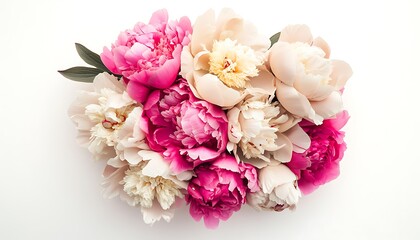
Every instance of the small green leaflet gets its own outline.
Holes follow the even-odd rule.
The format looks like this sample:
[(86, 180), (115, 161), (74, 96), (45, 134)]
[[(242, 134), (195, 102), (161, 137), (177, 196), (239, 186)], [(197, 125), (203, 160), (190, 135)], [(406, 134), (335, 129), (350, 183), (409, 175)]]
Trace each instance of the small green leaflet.
[(107, 72), (111, 74), (111, 73), (102, 62), (99, 55), (93, 52), (81, 44), (79, 43), (75, 43), (76, 49), (79, 55), (86, 63), (99, 69), (103, 71), (103, 72)]
[[(80, 66), (58, 71), (61, 75), (71, 80), (83, 82), (91, 83), (97, 75), (101, 73), (106, 72), (110, 74), (114, 74), (110, 70), (108, 70), (101, 60), (99, 55), (93, 52), (81, 44), (75, 42), (75, 46), (79, 56), (88, 64), (95, 68), (89, 67), (82, 67)], [(122, 77), (119, 75), (115, 75), (118, 79)]]
[(89, 83), (93, 82), (94, 78), (99, 74), (104, 72), (105, 71), (96, 68), (84, 67), (75, 67), (65, 70), (58, 71), (60, 74), (69, 79), (76, 81)]
[(279, 32), (270, 37), (271, 44), (270, 47), (271, 48), (279, 39), (281, 32)]

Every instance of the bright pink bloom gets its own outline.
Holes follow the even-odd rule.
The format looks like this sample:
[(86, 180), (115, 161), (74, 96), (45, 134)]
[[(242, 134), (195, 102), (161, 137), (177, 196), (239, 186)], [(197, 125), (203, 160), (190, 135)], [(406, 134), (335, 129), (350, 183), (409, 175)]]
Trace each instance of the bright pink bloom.
[(346, 146), (344, 139), (345, 133), (339, 130), (347, 123), (349, 116), (347, 110), (337, 114), (335, 119), (328, 119), (324, 120), (322, 125), (315, 125), (308, 121), (304, 120), (299, 124), (309, 136), (311, 139), (311, 145), (309, 149), (303, 153), (293, 153), (292, 160), (286, 165), (298, 176), (298, 185), (300, 189), (304, 194), (308, 194), (316, 190), (319, 186), (337, 178), (340, 172), (339, 163), (343, 156)]
[(124, 80), (127, 84), (127, 90), (131, 97), (139, 102), (144, 102), (147, 98), (150, 88), (156, 88), (161, 89), (168, 88), (176, 80), (180, 67), (180, 57), (183, 46), (188, 45), (190, 41), (189, 37), (192, 31), (191, 22), (187, 17), (183, 17), (178, 21), (172, 21), (168, 22), (168, 14), (166, 10), (162, 9), (154, 13), (151, 18), (149, 24), (137, 23), (133, 29), (121, 32), (117, 40), (112, 46), (110, 51), (106, 46), (101, 56), (101, 60), (110, 71), (116, 74), (124, 76)]
[[(249, 164), (243, 163), (238, 164), (235, 158), (231, 155), (225, 153), (216, 160), (209, 164), (204, 164), (199, 166), (194, 170), (196, 177), (191, 180), (188, 186), (188, 194), (185, 199), (190, 205), (190, 214), (196, 221), (200, 221), (202, 217), (207, 228), (216, 228), (221, 220), (226, 221), (235, 212), (239, 210), (246, 200), (246, 194), (249, 192), (254, 192), (258, 190), (257, 173), (255, 168)], [(252, 185), (252, 189), (248, 188)]]
[(143, 117), (148, 124), (145, 130), (150, 148), (155, 151), (162, 152), (164, 156), (171, 164), (171, 168), (176, 174), (187, 170), (191, 170), (195, 167), (204, 162), (212, 161), (222, 153), (226, 151), (228, 122), (225, 112), (219, 107), (209, 103), (203, 100), (197, 99), (191, 91), (186, 80), (181, 78), (173, 85), (166, 89), (153, 91), (149, 96), (144, 106), (144, 112)]

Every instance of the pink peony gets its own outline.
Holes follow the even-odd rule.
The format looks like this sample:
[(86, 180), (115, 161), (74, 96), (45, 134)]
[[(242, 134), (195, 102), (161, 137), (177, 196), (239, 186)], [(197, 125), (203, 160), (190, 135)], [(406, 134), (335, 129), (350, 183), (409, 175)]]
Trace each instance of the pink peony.
[(205, 164), (201, 165), (194, 170), (196, 175), (190, 182), (188, 186), (188, 194), (185, 199), (190, 205), (190, 214), (196, 221), (200, 221), (202, 217), (207, 228), (217, 228), (220, 219), (226, 221), (234, 212), (239, 210), (246, 200), (246, 196), (248, 192), (254, 192), (259, 190), (256, 169), (251, 165), (243, 163), (238, 164), (235, 158), (231, 155), (223, 154), (211, 164)]
[(117, 40), (112, 46), (110, 51), (106, 46), (101, 56), (101, 59), (107, 68), (112, 72), (123, 76), (124, 80), (127, 84), (127, 90), (131, 97), (139, 102), (144, 102), (147, 98), (150, 88), (156, 88), (161, 89), (168, 88), (176, 80), (180, 67), (180, 57), (183, 46), (188, 45), (190, 41), (190, 36), (192, 29), (190, 21), (187, 17), (183, 17), (178, 21), (172, 21), (168, 22), (168, 14), (166, 10), (162, 9), (154, 13), (151, 18), (149, 24), (139, 23), (131, 30), (122, 31)]
[(193, 168), (204, 162), (211, 161), (216, 158), (226, 150), (227, 140), (227, 132), (228, 124), (225, 112), (219, 107), (202, 100), (196, 98), (191, 91), (186, 80), (182, 78), (169, 88), (162, 90), (156, 90), (152, 92), (144, 106), (144, 112), (143, 116), (148, 125), (145, 130), (150, 148), (155, 151), (162, 152), (165, 157), (171, 164), (171, 169), (176, 173), (180, 173)]
[(323, 124), (318, 126), (308, 121), (304, 120), (299, 124), (309, 136), (311, 139), (311, 145), (309, 149), (303, 153), (293, 153), (292, 160), (287, 165), (298, 177), (298, 185), (300, 189), (304, 194), (308, 194), (312, 192), (322, 185), (338, 177), (339, 173), (339, 163), (343, 156), (346, 146), (344, 139), (345, 133), (339, 130), (347, 123), (349, 116), (347, 111), (344, 111), (336, 115), (336, 118), (324, 120)]

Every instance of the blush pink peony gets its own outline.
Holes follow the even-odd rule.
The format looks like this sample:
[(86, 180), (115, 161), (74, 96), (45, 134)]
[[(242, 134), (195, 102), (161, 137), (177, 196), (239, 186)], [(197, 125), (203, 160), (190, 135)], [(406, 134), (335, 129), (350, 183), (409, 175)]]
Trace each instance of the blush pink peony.
[(227, 141), (227, 132), (228, 124), (225, 112), (219, 107), (202, 100), (196, 98), (191, 91), (186, 80), (181, 78), (173, 85), (170, 88), (162, 90), (156, 90), (152, 92), (144, 106), (144, 112), (143, 116), (148, 126), (144, 126), (150, 148), (155, 151), (162, 152), (165, 157), (171, 164), (171, 168), (176, 174), (190, 170), (204, 162), (211, 161), (216, 158), (226, 150)]
[(290, 25), (283, 29), (278, 42), (273, 45), (269, 52), (268, 63), (270, 68), (277, 79), (276, 88), (276, 96), (284, 108), (296, 116), (306, 119), (319, 125), (325, 119), (330, 118), (342, 111), (343, 107), (341, 91), (352, 74), (352, 69), (346, 62), (339, 60), (329, 59), (330, 49), (326, 41), (319, 37), (314, 39), (308, 26), (304, 25)]
[(117, 40), (109, 50), (106, 46), (101, 56), (101, 59), (107, 68), (112, 72), (123, 76), (124, 80), (127, 84), (127, 90), (131, 97), (139, 102), (144, 102), (151, 88), (163, 89), (169, 87), (175, 81), (179, 71), (180, 65), (180, 57), (183, 46), (188, 45), (190, 41), (190, 36), (192, 29), (190, 21), (187, 17), (183, 17), (178, 21), (172, 21), (168, 22), (168, 15), (167, 10), (163, 9), (154, 13), (151, 18), (149, 24), (139, 23), (131, 30), (122, 31)]
[(201, 165), (194, 170), (196, 175), (190, 182), (188, 186), (188, 194), (185, 198), (190, 205), (190, 215), (198, 222), (202, 217), (207, 228), (216, 228), (221, 220), (226, 221), (236, 211), (238, 211), (245, 202), (247, 193), (254, 192), (259, 190), (256, 169), (251, 165), (243, 163), (238, 164), (235, 158), (231, 155), (223, 154), (211, 164), (205, 164)]
[(340, 172), (339, 167), (339, 163), (343, 157), (344, 152), (346, 149), (346, 145), (344, 141), (344, 132), (339, 130), (347, 123), (349, 116), (347, 111), (344, 111), (336, 115), (336, 118), (324, 120), (323, 124), (317, 126), (310, 122), (305, 120), (300, 123), (300, 125), (309, 136), (311, 139), (311, 145), (309, 149), (303, 153), (294, 153), (291, 161), (287, 165), (298, 177), (298, 185), (300, 189), (304, 194), (308, 194), (312, 192), (322, 185), (338, 177)]

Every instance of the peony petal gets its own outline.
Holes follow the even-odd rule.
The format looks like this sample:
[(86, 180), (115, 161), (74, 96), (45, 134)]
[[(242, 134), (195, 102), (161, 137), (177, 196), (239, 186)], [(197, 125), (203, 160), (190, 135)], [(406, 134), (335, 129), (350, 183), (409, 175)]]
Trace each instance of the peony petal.
[(228, 135), (229, 141), (235, 144), (239, 143), (239, 142), (241, 138), (242, 137), (233, 135), (232, 128), (235, 128), (236, 131), (241, 132), (240, 125), (238, 121), (239, 116), (240, 112), (239, 108), (235, 107), (231, 109), (227, 112), (228, 123), (229, 125)]
[(154, 178), (160, 176), (166, 178), (170, 175), (170, 168), (168, 163), (164, 160), (162, 155), (159, 153), (152, 151), (145, 150), (141, 150), (138, 154), (144, 159), (142, 160), (148, 161), (147, 165), (142, 169), (142, 173), (146, 176), (152, 177)]
[(280, 186), (280, 185), (292, 182), (296, 180), (296, 176), (293, 173), (286, 165), (280, 164), (281, 165), (272, 166), (268, 166), (260, 170), (259, 175), (259, 180), (261, 188), (264, 193), (269, 194), (273, 191), (275, 187)]
[(294, 88), (286, 85), (277, 80), (277, 88), (276, 95), (279, 101), (286, 110), (293, 114), (303, 118), (308, 118), (320, 124), (323, 119), (316, 116), (315, 112), (307, 98), (300, 93)]
[(278, 161), (283, 163), (288, 162), (291, 160), (293, 148), (292, 142), (284, 135), (280, 133), (277, 134), (276, 144), (277, 146), (281, 146), (281, 148), (273, 152), (273, 158)]
[(341, 113), (336, 114), (334, 118), (324, 120), (323, 124), (324, 126), (328, 126), (338, 131), (339, 130), (345, 126), (350, 117), (347, 111), (343, 110), (345, 111), (339, 112)]
[(199, 71), (199, 70), (203, 70), (208, 71), (210, 68), (209, 61), (210, 56), (210, 52), (208, 51), (200, 51), (194, 58), (194, 70)]
[(215, 229), (217, 228), (219, 224), (219, 220), (218, 218), (214, 216), (210, 213), (211, 214), (206, 215), (203, 217), (204, 219), (205, 226), (210, 229)]
[(115, 157), (113, 158), (108, 159), (107, 164), (107, 165), (111, 166), (115, 168), (120, 168), (128, 164), (126, 163), (128, 162), (123, 161), (125, 160), (118, 157)]
[(149, 22), (149, 24), (153, 25), (157, 25), (165, 23), (169, 22), (168, 21), (168, 13), (166, 9), (161, 9), (153, 13), (151, 18)]
[(167, 209), (169, 210), (163, 210), (160, 206), (160, 204), (156, 201), (158, 200), (154, 200), (151, 208), (147, 208), (143, 207), (140, 208), (143, 215), (143, 219), (146, 224), (152, 224), (162, 219), (162, 218), (167, 222), (168, 222), (173, 218), (174, 214), (174, 209), (172, 208)]
[(299, 125), (296, 125), (284, 133), (282, 133), (286, 135), (288, 139), (292, 142), (293, 146), (293, 151), (298, 153), (302, 153), (308, 149), (310, 147), (311, 141), (309, 137), (306, 133)]
[(290, 42), (288, 43), (301, 42), (311, 44), (313, 39), (311, 32), (308, 26), (306, 25), (288, 25), (288, 26), (284, 28), (281, 32), (279, 39), (279, 41)]
[(204, 74), (200, 73), (200, 74), (196, 71), (194, 75), (196, 87), (196, 89), (199, 94), (201, 98), (209, 102), (222, 107), (230, 108), (236, 104), (243, 99), (244, 95), (238, 91), (228, 87), (222, 83), (218, 77), (212, 74)]
[(269, 165), (269, 163), (259, 158), (250, 158), (248, 159), (243, 157), (239, 159), (246, 163), (247, 163), (259, 169), (261, 169)]
[(94, 78), (93, 85), (96, 92), (100, 92), (102, 89), (107, 88), (113, 90), (118, 93), (122, 93), (125, 89), (125, 87), (123, 83), (119, 81), (118, 80), (115, 76), (109, 74), (104, 72), (104, 73), (99, 74)]
[(319, 37), (318, 37), (313, 40), (313, 46), (314, 46), (321, 48), (324, 52), (325, 54), (325, 58), (329, 58), (330, 56), (330, 52), (331, 52), (330, 48), (328, 44), (323, 38)]
[(180, 152), (181, 155), (187, 154), (190, 157), (195, 160), (199, 160), (204, 161), (213, 159), (221, 154), (219, 152), (208, 148), (204, 146), (199, 146), (199, 147), (191, 149), (181, 149)]
[[(331, 93), (329, 97), (322, 101), (316, 102), (311, 102), (312, 106), (316, 113), (318, 115), (324, 119), (329, 118), (335, 115), (341, 111), (342, 111), (343, 107), (343, 105), (342, 98), (340, 93), (336, 91), (335, 91)], [(319, 125), (316, 121), (315, 124)]]
[(191, 37), (191, 44), (190, 42), (192, 56), (194, 56), (201, 51), (205, 49), (210, 50), (212, 49), (215, 31), (215, 15), (214, 10), (210, 9), (202, 15), (196, 18), (193, 33)]
[(138, 74), (134, 74), (129, 77), (134, 81), (137, 81), (147, 86), (150, 86), (154, 88), (163, 89), (170, 87), (176, 79), (179, 71), (180, 63), (180, 59), (170, 59), (165, 62), (164, 65), (160, 67), (155, 70), (147, 70), (142, 73)]
[(292, 87), (297, 77), (297, 57), (295, 52), (290, 46), (290, 44), (282, 42), (277, 42), (279, 43), (274, 44), (270, 50), (269, 59), (270, 68), (276, 77), (282, 82)]
[(269, 71), (264, 68), (263, 69), (259, 69), (259, 71), (258, 76), (252, 78), (251, 77), (249, 82), (252, 88), (254, 88), (262, 90), (266, 94), (272, 95), (274, 92), (276, 88), (275, 87), (275, 78)]
[(339, 60), (333, 60), (331, 61), (332, 65), (332, 70), (330, 85), (335, 87), (335, 90), (339, 91), (343, 89), (348, 79), (352, 76), (353, 72), (349, 64), (343, 61)]
[(149, 88), (145, 86), (140, 83), (133, 81), (129, 81), (127, 85), (127, 91), (131, 98), (140, 103), (144, 103), (147, 100), (150, 90)]
[(113, 59), (113, 55), (111, 51), (106, 47), (105, 48), (104, 46), (103, 51), (100, 56), (101, 60), (107, 68), (109, 70), (113, 73), (118, 74), (120, 74), (120, 72), (116, 66)]
[(222, 157), (219, 157), (218, 159), (213, 162), (213, 165), (219, 168), (231, 171), (232, 172), (240, 172), (238, 164), (235, 158), (231, 155), (226, 154)]
[(192, 74), (194, 70), (194, 58), (191, 53), (190, 50), (190, 46), (188, 45), (189, 46), (184, 46), (181, 53), (181, 64), (180, 75), (188, 81), (189, 81), (190, 78), (192, 78)]
[(129, 163), (132, 165), (135, 165), (139, 163), (142, 159), (138, 154), (139, 149), (137, 148), (127, 148), (125, 149), (124, 150), (124, 159)]
[(232, 9), (223, 9), (218, 20), (218, 25), (222, 27), (215, 34), (220, 34), (218, 40), (223, 40), (228, 38), (237, 41), (240, 45), (248, 46), (254, 50), (258, 52), (265, 51), (269, 48), (270, 44), (269, 39), (259, 34), (257, 29), (255, 25), (249, 22), (243, 20), (243, 18), (235, 13)]

